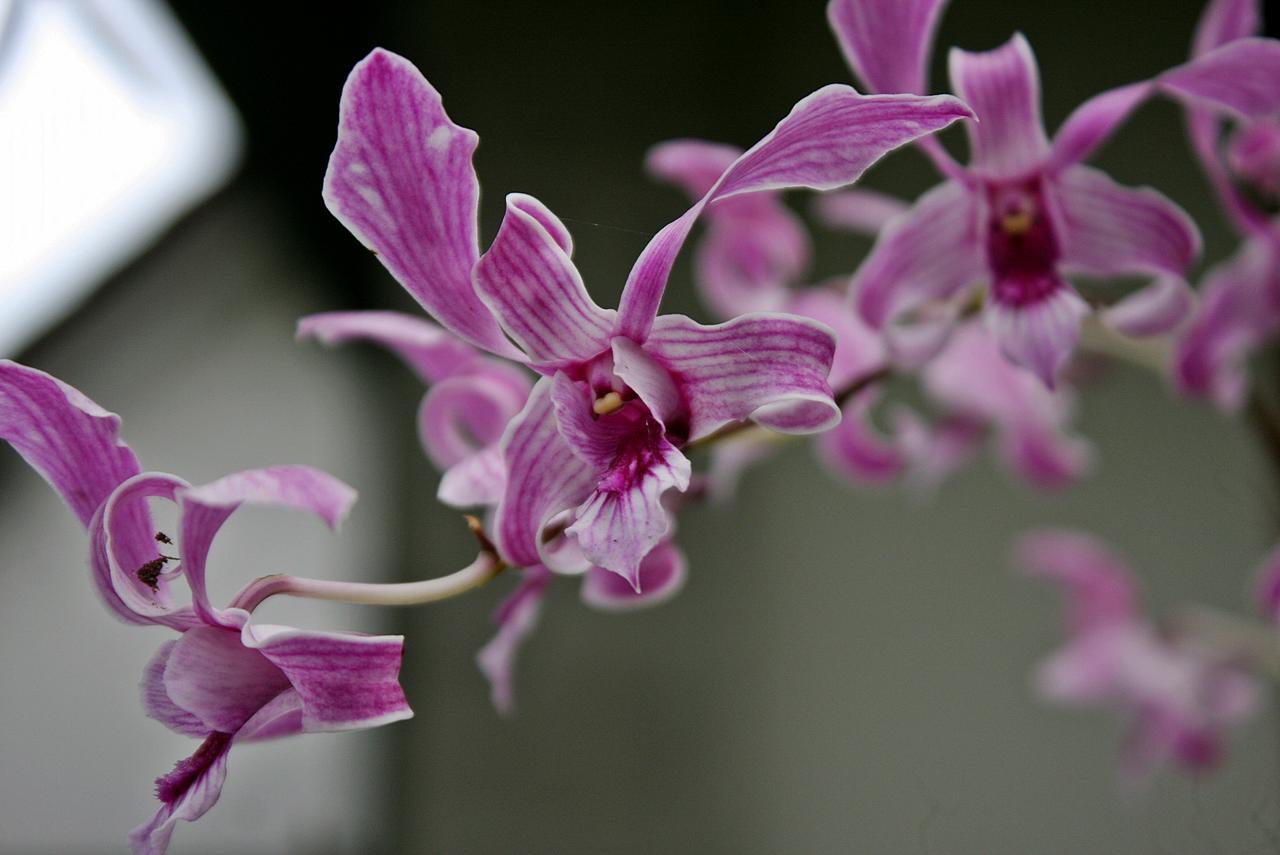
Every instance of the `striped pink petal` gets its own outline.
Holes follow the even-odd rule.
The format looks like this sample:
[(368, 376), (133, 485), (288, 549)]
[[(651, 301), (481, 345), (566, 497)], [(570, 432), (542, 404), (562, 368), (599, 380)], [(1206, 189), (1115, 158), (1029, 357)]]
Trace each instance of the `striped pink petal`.
[(1103, 311), (1100, 316), (1107, 325), (1127, 335), (1134, 336), (1148, 336), (1159, 335), (1173, 331), (1183, 324), (1191, 315), (1195, 307), (1196, 295), (1184, 278), (1170, 274), (1163, 274), (1155, 278), (1151, 283), (1127, 296)]
[(928, 91), (927, 73), (936, 27), (948, 0), (829, 0), (827, 7), (827, 17), (848, 62), (870, 91), (886, 93), (909, 93), (922, 94)]
[(1215, 48), (1232, 41), (1258, 34), (1261, 29), (1261, 19), (1258, 0), (1210, 0), (1203, 11), (1196, 28), (1192, 52), (1192, 56), (1200, 56)]
[(588, 605), (604, 611), (618, 612), (650, 607), (667, 601), (679, 593), (685, 582), (687, 574), (687, 562), (683, 553), (671, 541), (664, 541), (655, 546), (641, 562), (638, 573), (639, 589), (633, 587), (621, 576), (598, 567), (591, 568), (584, 576), (581, 591), (582, 600)]
[(433, 383), (472, 370), (484, 361), (482, 356), (473, 348), (431, 322), (415, 316), (393, 311), (324, 312), (299, 319), (296, 335), (300, 338), (314, 338), (328, 345), (357, 341), (368, 341), (385, 347), (398, 355), (425, 383)]
[[(1069, 285), (1054, 274), (1043, 274), (1035, 283), (1020, 282), (1014, 287), (1008, 287), (1008, 283), (997, 282), (984, 312), (987, 327), (1009, 359), (1033, 372), (1048, 388), (1053, 388), (1061, 371), (1072, 354), (1079, 339), (1082, 321), (1089, 311), (1088, 305)], [(1037, 296), (1015, 303), (999, 300), (999, 292), (1006, 290), (1033, 293)]]
[(1280, 77), (1280, 41), (1246, 36), (1210, 50), (1187, 63), (1161, 75), (1158, 82), (1165, 90), (1199, 105), (1227, 112), (1237, 117), (1254, 118), (1269, 116), (1280, 112), (1280, 88), (1274, 84)]
[(1139, 106), (1151, 95), (1154, 89), (1150, 82), (1140, 82), (1105, 91), (1087, 100), (1071, 113), (1056, 133), (1052, 142), (1051, 169), (1058, 170), (1082, 162), (1092, 155), (1128, 117)]
[(157, 794), (164, 804), (151, 819), (131, 831), (128, 842), (134, 855), (165, 855), (177, 821), (191, 822), (197, 820), (216, 804), (225, 781), (227, 760), (232, 740), (230, 734), (214, 733), (209, 735), (192, 756), (179, 762), (172, 771), (156, 780)]
[(1040, 112), (1040, 83), (1035, 57), (1025, 38), (1019, 34), (997, 49), (977, 53), (952, 49), (949, 56), (950, 75), (955, 92), (973, 108), (978, 120), (967, 125), (971, 146), (970, 169), (985, 178), (1020, 178), (1043, 166), (1049, 151)]
[(378, 48), (354, 67), (343, 88), (337, 144), (330, 158), (323, 194), (328, 209), (371, 251), (435, 319), (466, 341), (511, 359), (519, 356), (472, 288), (471, 273), (478, 256), (477, 229), (478, 183), (471, 160), (479, 138), (474, 132), (454, 124), (444, 111), (440, 95), (408, 60)]
[(615, 313), (598, 307), (591, 299), (559, 236), (564, 232), (558, 221), (537, 199), (520, 194), (508, 195), (506, 214), (496, 239), (475, 268), (475, 289), (506, 331), (535, 364), (549, 371), (588, 359), (606, 349)]
[(524, 405), (530, 386), (527, 377), (508, 370), (506, 366), (487, 365), (471, 373), (448, 379), (433, 386), (423, 399), (418, 418), (420, 440), (432, 461), (441, 470), (455, 465), (499, 441), (508, 422)]
[(1069, 633), (1078, 635), (1106, 626), (1126, 623), (1137, 617), (1138, 603), (1136, 582), (1126, 562), (1093, 536), (1065, 530), (1041, 530), (1023, 536), (1014, 547), (1015, 563), (1031, 575), (1047, 579), (1059, 585), (1066, 598), (1066, 620)]
[(891, 221), (910, 210), (910, 204), (894, 196), (863, 188), (852, 188), (847, 190), (834, 191), (822, 194), (815, 199), (812, 209), (815, 217), (826, 226), (873, 237), (879, 234)]

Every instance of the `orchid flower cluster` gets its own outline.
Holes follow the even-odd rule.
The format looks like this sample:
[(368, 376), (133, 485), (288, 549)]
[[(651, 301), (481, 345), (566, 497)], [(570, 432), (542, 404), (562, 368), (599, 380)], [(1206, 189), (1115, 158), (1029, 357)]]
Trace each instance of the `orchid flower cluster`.
[[(474, 564), (442, 578), (388, 585), (268, 575), (251, 582), (222, 609), (209, 602), (205, 564), (214, 535), (241, 504), (269, 504), (309, 511), (334, 528), (355, 500), (353, 489), (315, 468), (287, 466), (241, 472), (199, 487), (167, 474), (145, 472), (119, 435), (120, 420), (56, 378), (10, 361), (0, 362), (0, 434), (62, 497), (88, 531), (91, 579), (108, 610), (124, 622), (172, 629), (141, 677), (144, 712), (200, 745), (155, 783), (160, 809), (129, 836), (135, 853), (164, 853), (177, 822), (199, 819), (218, 799), (234, 744), (307, 732), (375, 727), (412, 716), (398, 679), (403, 638), (261, 625), (252, 614), (268, 596), (288, 595), (387, 605), (415, 605), (462, 594), (510, 569), (517, 586), (495, 612), (496, 636), (476, 656), (500, 712), (514, 709), (514, 665), (554, 582), (578, 576), (583, 602), (606, 611), (652, 606), (677, 594), (689, 569), (673, 537), (680, 507), (708, 496), (729, 498), (743, 470), (768, 458), (782, 435), (811, 435), (828, 466), (854, 483), (934, 486), (975, 455), (990, 434), (1005, 465), (1036, 489), (1063, 488), (1087, 473), (1091, 446), (1072, 429), (1073, 353), (1098, 338), (1113, 355), (1137, 337), (1160, 341), (1168, 375), (1179, 390), (1233, 410), (1249, 399), (1246, 359), (1280, 332), (1280, 42), (1260, 38), (1256, 0), (1211, 0), (1187, 63), (1085, 101), (1050, 138), (1041, 123), (1039, 74), (1030, 44), (1020, 34), (988, 52), (950, 51), (951, 94), (929, 94), (926, 71), (945, 0), (830, 0), (827, 13), (839, 47), (869, 94), (835, 83), (803, 97), (772, 131), (748, 149), (692, 138), (657, 144), (646, 159), (650, 174), (685, 191), (693, 204), (653, 236), (630, 270), (617, 310), (597, 305), (572, 260), (574, 241), (562, 221), (535, 197), (512, 192), (494, 241), (480, 252), (475, 133), (451, 121), (437, 92), (410, 61), (378, 48), (353, 69), (340, 98), (338, 138), (322, 188), (326, 206), (418, 302), (430, 319), (387, 311), (326, 313), (301, 319), (298, 336), (333, 344), (363, 339), (393, 350), (427, 386), (417, 417), (424, 452), (443, 473), (437, 499), (466, 512), (481, 548)], [(1082, 533), (1043, 530), (1020, 541), (1015, 554), (1030, 573), (1061, 585), (1068, 599), (1067, 644), (1044, 663), (1035, 683), (1048, 700), (1116, 707), (1132, 722), (1123, 767), (1138, 776), (1165, 759), (1202, 770), (1221, 756), (1224, 731), (1256, 709), (1257, 678), (1278, 652), (1269, 627), (1196, 610), (1167, 625), (1141, 614), (1133, 575), (1105, 545)], [(1150, 188), (1126, 188), (1086, 162), (1140, 104), (1159, 96), (1183, 106), (1194, 151), (1242, 241), (1239, 252), (1193, 289), (1186, 278), (1201, 249), (1196, 224), (1171, 200)], [(809, 285), (810, 237), (781, 191), (817, 191), (812, 210), (824, 225), (875, 237), (869, 256), (843, 280)], [(942, 182), (913, 202), (850, 186), (879, 158), (910, 144), (927, 154)], [(717, 325), (658, 313), (677, 256), (699, 222), (694, 281)], [(1085, 299), (1070, 282), (1073, 275), (1147, 280), (1120, 299)], [(1258, 596), (1268, 623), (1280, 616), (1280, 560), (1270, 560)], [(968, 132), (968, 164), (959, 163), (933, 135), (956, 122)], [(148, 501), (175, 502), (181, 516), (175, 539), (155, 529)], [(892, 382), (917, 383), (929, 413), (889, 399)], [(708, 470), (694, 474), (691, 452), (709, 448)]]

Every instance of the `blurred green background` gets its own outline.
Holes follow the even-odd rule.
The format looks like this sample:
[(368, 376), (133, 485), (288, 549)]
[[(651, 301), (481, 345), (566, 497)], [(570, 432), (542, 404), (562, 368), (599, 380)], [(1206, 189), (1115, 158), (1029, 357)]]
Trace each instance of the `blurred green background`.
[[(573, 584), (557, 586), (519, 665), (517, 717), (498, 718), (471, 658), (493, 631), (487, 617), (511, 579), (450, 603), (386, 615), (351, 609), (343, 625), (406, 633), (405, 683), (418, 717), (355, 743), (379, 765), (361, 778), (362, 815), (329, 838), (299, 828), (291, 851), (481, 853), (1119, 853), (1280, 853), (1280, 725), (1270, 709), (1236, 736), (1225, 768), (1200, 782), (1165, 772), (1145, 792), (1125, 792), (1115, 772), (1121, 730), (1112, 716), (1042, 707), (1029, 693), (1029, 672), (1061, 639), (1057, 596), (1009, 570), (1009, 541), (1029, 525), (1073, 525), (1100, 533), (1132, 558), (1154, 611), (1191, 601), (1244, 610), (1253, 568), (1277, 532), (1276, 479), (1246, 426), (1172, 396), (1163, 380), (1133, 368), (1106, 371), (1082, 396), (1080, 430), (1097, 445), (1098, 471), (1079, 487), (1051, 498), (1032, 493), (984, 459), (924, 505), (897, 491), (857, 491), (831, 479), (802, 443), (748, 475), (733, 506), (693, 508), (681, 516), (679, 541), (690, 557), (690, 583), (678, 599), (655, 610), (613, 617), (582, 607)], [(410, 57), (440, 91), (454, 120), (479, 131), (483, 242), (494, 234), (506, 192), (529, 192), (546, 202), (575, 232), (577, 262), (596, 300), (610, 306), (646, 238), (685, 208), (680, 194), (645, 178), (640, 163), (650, 144), (689, 135), (747, 145), (763, 135), (800, 97), (826, 83), (851, 81), (818, 3), (756, 2), (361, 3), (335, 14), (315, 7), (217, 4), (179, 0), (172, 5), (241, 111), (248, 131), (248, 163), (236, 181), (23, 358), (73, 376), (88, 359), (102, 384), (146, 383), (146, 362), (135, 354), (126, 377), (111, 367), (112, 352), (162, 331), (180, 342), (188, 329), (252, 323), (259, 299), (305, 310), (413, 306), (386, 273), (324, 209), (319, 193), (346, 71), (375, 44)], [(448, 572), (469, 560), (474, 548), (457, 516), (433, 502), (437, 476), (420, 454), (412, 418), (421, 389), (387, 354), (293, 345), (284, 308), (261, 342), (262, 360), (345, 367), (341, 382), (282, 383), (279, 394), (317, 419), (359, 408), (359, 430), (333, 441), (359, 450), (379, 514), (354, 518), (355, 533), (380, 547), (352, 572), (413, 579)], [(1040, 59), (1049, 129), (1090, 93), (1151, 75), (1184, 59), (1200, 4), (1191, 0), (1086, 0), (1039, 4), (956, 0), (943, 18), (933, 65), (933, 90), (946, 92), (945, 47), (992, 48), (1020, 29)], [(1201, 224), (1210, 262), (1234, 245), (1187, 150), (1177, 109), (1160, 101), (1143, 108), (1095, 161), (1125, 184), (1153, 184), (1184, 205)], [(908, 151), (875, 168), (866, 184), (911, 197), (937, 180), (924, 159)], [(816, 278), (851, 271), (868, 244), (843, 235), (818, 235)], [(158, 271), (165, 273), (164, 311), (131, 319), (126, 343), (100, 320), (155, 291)], [(225, 804), (209, 815), (187, 851), (221, 851), (217, 826), (254, 821)], [(699, 315), (685, 258), (672, 280), (665, 309)], [(223, 312), (203, 312), (195, 283), (236, 296)], [(231, 375), (204, 391), (174, 389), (172, 399), (241, 394)], [(232, 771), (229, 785), (269, 805), (272, 796)], [(6, 492), (22, 470), (5, 460), (0, 479)], [(112, 408), (122, 407), (100, 386), (90, 392)], [(234, 444), (215, 427), (204, 442)], [(256, 450), (231, 467), (265, 462)]]

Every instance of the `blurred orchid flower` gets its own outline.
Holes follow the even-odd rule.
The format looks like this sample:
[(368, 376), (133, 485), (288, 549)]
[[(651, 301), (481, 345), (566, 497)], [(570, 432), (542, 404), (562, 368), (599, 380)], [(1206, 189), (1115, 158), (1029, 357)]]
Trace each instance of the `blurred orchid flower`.
[[(134, 852), (158, 855), (165, 851), (177, 821), (196, 821), (216, 803), (225, 779), (228, 754), (233, 744), (309, 732), (366, 729), (412, 716), (398, 681), (403, 642), (400, 636), (372, 636), (250, 624), (249, 612), (236, 607), (217, 609), (208, 600), (204, 567), (214, 536), (236, 508), (245, 503), (278, 505), (313, 512), (333, 529), (356, 498), (353, 490), (325, 473), (305, 467), (288, 466), (242, 472), (196, 488), (171, 475), (142, 472), (134, 453), (118, 438), (119, 419), (54, 377), (9, 361), (0, 361), (0, 436), (55, 488), (90, 533), (92, 575), (100, 595), (118, 618), (132, 624), (168, 626), (181, 636), (164, 644), (147, 667), (141, 688), (145, 713), (179, 733), (203, 740), (195, 752), (155, 782), (161, 806), (153, 818), (132, 831), (129, 839)], [(147, 499), (171, 500), (180, 506), (180, 560), (161, 553), (171, 539), (155, 531)], [(191, 605), (177, 603), (170, 583), (181, 575), (193, 594)]]
[(1171, 760), (1192, 771), (1206, 771), (1221, 759), (1225, 730), (1249, 717), (1258, 705), (1257, 688), (1252, 678), (1208, 650), (1180, 640), (1162, 637), (1139, 612), (1135, 581), (1124, 562), (1091, 536), (1065, 531), (1040, 531), (1025, 536), (1016, 547), (1016, 561), (1031, 575), (1049, 579), (1062, 587), (1067, 599), (1067, 643), (1039, 667), (1035, 686), (1046, 700), (1073, 705), (1109, 704), (1120, 710), (1130, 721), (1130, 731), (1124, 747), (1121, 767), (1131, 780), (1140, 779), (1159, 763)]
[(525, 567), (541, 564), (561, 572), (581, 572), (593, 565), (616, 572), (635, 588), (642, 560), (671, 529), (663, 494), (688, 488), (691, 467), (679, 447), (746, 418), (783, 432), (805, 433), (827, 429), (839, 419), (825, 378), (835, 346), (827, 329), (804, 319), (768, 314), (747, 315), (714, 328), (681, 317), (656, 314), (676, 254), (703, 208), (734, 195), (789, 186), (834, 187), (849, 183), (885, 152), (968, 115), (962, 104), (947, 96), (862, 96), (847, 87), (829, 86), (803, 99), (771, 134), (729, 166), (698, 203), (656, 235), (634, 265), (617, 312), (596, 306), (571, 261), (572, 240), (560, 220), (532, 196), (508, 195), (506, 217), (490, 249), (480, 258), (476, 238), (478, 183), (470, 160), (478, 137), (448, 120), (437, 92), (407, 60), (378, 49), (355, 67), (344, 89), (338, 142), (331, 159), (323, 193), (330, 208), (442, 325), (463, 339), (543, 374), (501, 441), (509, 481), (495, 520), (495, 541), (510, 564)]
[[(1078, 340), (1081, 322), (1090, 309), (1064, 277), (1072, 272), (1105, 277), (1139, 274), (1153, 277), (1151, 284), (1108, 309), (1103, 318), (1126, 334), (1149, 335), (1173, 330), (1190, 310), (1193, 299), (1182, 274), (1200, 251), (1199, 234), (1185, 212), (1155, 190), (1125, 188), (1083, 162), (1137, 106), (1157, 90), (1257, 110), (1280, 96), (1258, 92), (1257, 69), (1247, 80), (1239, 70), (1249, 59), (1272, 71), (1280, 69), (1280, 55), (1268, 49), (1248, 58), (1241, 52), (1172, 70), (1156, 79), (1107, 91), (1080, 105), (1050, 142), (1041, 123), (1038, 69), (1029, 44), (1020, 34), (999, 48), (984, 52), (950, 51), (950, 74), (956, 92), (972, 106), (979, 120), (967, 126), (972, 157), (968, 166), (959, 166), (931, 139), (921, 145), (947, 178), (885, 229), (852, 283), (858, 308), (867, 322), (898, 340), (904, 324), (915, 321), (911, 361), (936, 354), (958, 310), (953, 301), (977, 281), (989, 281), (984, 317), (1005, 354), (1052, 386)], [(925, 92), (927, 59), (944, 0), (830, 0), (828, 18), (853, 69), (874, 91)], [(925, 319), (911, 317), (932, 303), (952, 308)]]
[[(1192, 395), (1208, 398), (1224, 409), (1238, 409), (1248, 393), (1244, 365), (1250, 353), (1280, 333), (1280, 178), (1280, 113), (1251, 118), (1202, 100), (1188, 107), (1188, 128), (1194, 151), (1243, 242), (1235, 256), (1210, 270), (1201, 288), (1199, 311), (1179, 341), (1174, 360), (1174, 378), (1180, 390)], [(1242, 42), (1257, 46), (1261, 15), (1257, 0), (1211, 0), (1197, 27), (1192, 57), (1212, 56), (1224, 46)]]

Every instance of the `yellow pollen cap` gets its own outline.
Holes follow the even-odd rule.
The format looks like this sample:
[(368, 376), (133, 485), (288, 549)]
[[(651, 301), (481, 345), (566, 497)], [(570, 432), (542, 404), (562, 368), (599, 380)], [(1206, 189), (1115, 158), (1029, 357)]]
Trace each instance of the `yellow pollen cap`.
[(592, 408), (594, 413), (598, 416), (608, 415), (620, 409), (624, 403), (622, 396), (617, 391), (611, 391), (606, 394), (596, 399), (593, 403)]

